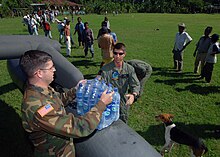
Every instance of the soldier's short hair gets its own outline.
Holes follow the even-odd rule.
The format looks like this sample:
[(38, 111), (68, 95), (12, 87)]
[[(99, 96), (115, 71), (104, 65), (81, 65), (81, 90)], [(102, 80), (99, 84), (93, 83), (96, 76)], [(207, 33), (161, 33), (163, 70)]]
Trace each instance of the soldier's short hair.
[(29, 77), (33, 76), (36, 71), (37, 70), (45, 67), (47, 62), (51, 60), (52, 60), (52, 56), (47, 53), (43, 51), (35, 50), (28, 50), (30, 51), (26, 51), (22, 57), (21, 55), (20, 64), (20, 65), (22, 69), (28, 77)]
[(114, 51), (115, 49), (119, 50), (118, 49), (125, 51), (123, 52), (126, 52), (126, 49), (125, 44), (121, 43), (117, 43), (114, 47)]

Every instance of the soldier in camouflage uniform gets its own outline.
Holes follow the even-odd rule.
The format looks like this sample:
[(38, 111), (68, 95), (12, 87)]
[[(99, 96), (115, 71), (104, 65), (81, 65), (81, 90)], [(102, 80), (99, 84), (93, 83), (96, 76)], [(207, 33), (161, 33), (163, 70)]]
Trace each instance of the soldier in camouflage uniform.
[(68, 101), (72, 101), (75, 97), (76, 88), (71, 88), (68, 92), (61, 94), (57, 93), (49, 84), (53, 81), (54, 73), (56, 70), (52, 61), (52, 57), (48, 54), (44, 52), (36, 50), (27, 51), (22, 57), (20, 64), (23, 70), (28, 76), (28, 84), (25, 90), (23, 99), (22, 108), (22, 123), (24, 128), (29, 134), (30, 139), (35, 147), (34, 156), (52, 156), (75, 157), (75, 150), (73, 142), (73, 138), (77, 138), (86, 136), (92, 133), (96, 128), (100, 121), (101, 116), (106, 107), (112, 100), (112, 93), (106, 94), (106, 92), (103, 93), (97, 105), (91, 109), (88, 113), (83, 116), (79, 117), (74, 117), (72, 113), (66, 114), (64, 106)]
[(140, 88), (140, 83), (136, 75), (134, 68), (130, 65), (128, 63), (124, 62), (124, 57), (126, 56), (125, 45), (122, 43), (117, 43), (114, 48), (113, 53), (114, 60), (108, 64), (104, 65), (99, 72), (99, 73), (102, 77), (107, 83), (111, 83), (114, 87), (118, 87), (121, 98), (120, 111), (120, 119), (127, 123), (128, 119), (128, 110), (129, 108), (133, 103), (139, 94)]

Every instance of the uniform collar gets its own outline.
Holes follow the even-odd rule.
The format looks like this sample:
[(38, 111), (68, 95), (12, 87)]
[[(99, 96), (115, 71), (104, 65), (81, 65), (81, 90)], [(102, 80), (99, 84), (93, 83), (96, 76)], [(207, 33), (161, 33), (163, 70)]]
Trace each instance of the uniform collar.
[(125, 63), (124, 65), (125, 62), (123, 60), (122, 67), (120, 69), (117, 67), (116, 66), (113, 60), (114, 66), (114, 70), (119, 70), (123, 71), (124, 67)]
[(49, 88), (43, 88), (35, 85), (29, 84), (29, 87), (43, 94), (44, 95), (49, 95), (51, 93), (55, 92), (53, 88), (49, 86), (47, 87)]

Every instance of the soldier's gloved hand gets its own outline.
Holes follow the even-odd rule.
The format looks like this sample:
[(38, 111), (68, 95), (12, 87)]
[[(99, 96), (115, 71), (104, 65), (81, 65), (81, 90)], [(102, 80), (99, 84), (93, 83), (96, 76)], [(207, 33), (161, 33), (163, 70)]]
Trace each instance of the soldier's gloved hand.
[(113, 97), (112, 97), (114, 93), (114, 91), (110, 93), (109, 92), (108, 94), (106, 89), (102, 94), (100, 99), (106, 106), (112, 102)]

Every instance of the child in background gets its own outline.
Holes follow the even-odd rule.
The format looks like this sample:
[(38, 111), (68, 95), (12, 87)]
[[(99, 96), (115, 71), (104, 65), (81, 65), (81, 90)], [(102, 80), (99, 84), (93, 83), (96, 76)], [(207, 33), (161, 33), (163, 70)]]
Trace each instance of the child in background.
[(201, 77), (199, 78), (203, 79), (205, 77), (206, 82), (209, 83), (210, 83), (212, 75), (213, 70), (214, 68), (214, 64), (217, 63), (217, 55), (215, 54), (219, 53), (219, 43), (217, 42), (219, 39), (219, 35), (217, 34), (213, 34), (211, 37), (211, 41), (212, 43), (210, 47), (209, 48), (207, 55), (205, 59), (206, 62), (205, 65), (202, 70)]
[(71, 35), (70, 30), (70, 21), (68, 20), (67, 19), (65, 27), (64, 32), (66, 39), (66, 49), (67, 57), (71, 57), (71, 44), (70, 33)]
[(84, 44), (84, 48), (85, 56), (86, 58), (88, 54), (88, 49), (90, 49), (90, 53), (92, 54), (92, 60), (94, 57), (94, 50), (93, 46), (94, 42), (94, 37), (92, 29), (89, 28), (89, 26), (88, 22), (85, 22), (84, 24), (85, 28), (82, 33), (82, 39), (84, 40), (82, 40)]
[(196, 45), (196, 48), (194, 52), (193, 56), (196, 57), (194, 65), (194, 73), (198, 73), (199, 65), (201, 68), (201, 72), (205, 64), (205, 59), (209, 48), (211, 44), (211, 39), (210, 34), (212, 31), (212, 27), (209, 27), (209, 26), (205, 29), (204, 33), (205, 34), (201, 37)]

